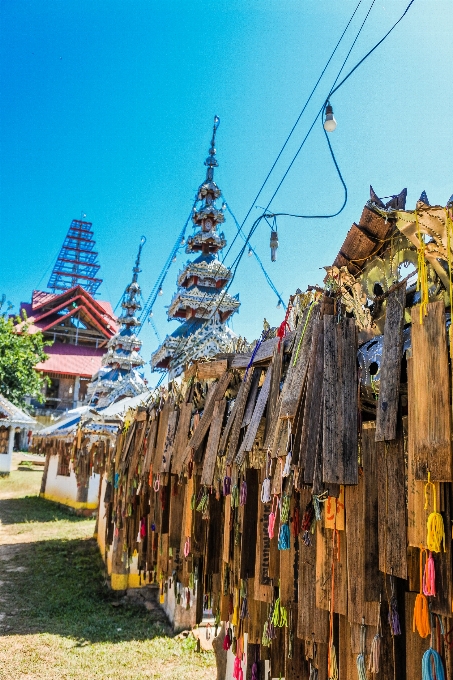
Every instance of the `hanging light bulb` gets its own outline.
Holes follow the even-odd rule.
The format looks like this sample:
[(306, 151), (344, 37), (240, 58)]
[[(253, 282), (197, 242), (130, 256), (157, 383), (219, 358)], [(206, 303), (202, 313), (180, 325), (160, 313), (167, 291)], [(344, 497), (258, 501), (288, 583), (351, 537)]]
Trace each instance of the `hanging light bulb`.
[(252, 255), (252, 250), (250, 247), (248, 251), (248, 256), (251, 257)]
[(328, 102), (325, 109), (325, 114), (324, 129), (328, 132), (332, 132), (336, 129), (337, 123), (334, 117), (333, 113), (333, 109), (329, 102)]
[(276, 230), (272, 230), (271, 233), (270, 238), (271, 260), (273, 262), (275, 262), (277, 258), (277, 254), (276, 252), (278, 248), (278, 233)]
[(186, 242), (185, 238), (183, 237), (181, 241), (181, 245), (184, 246)]
[(160, 286), (158, 293), (159, 296), (162, 296), (163, 294), (162, 286), (161, 288)]
[(177, 259), (176, 254), (175, 254), (172, 259), (173, 264), (175, 262), (176, 262)]
[(277, 309), (280, 309), (282, 305), (280, 298), (277, 305)]
[(149, 317), (150, 320), (153, 316), (153, 310), (150, 310)]

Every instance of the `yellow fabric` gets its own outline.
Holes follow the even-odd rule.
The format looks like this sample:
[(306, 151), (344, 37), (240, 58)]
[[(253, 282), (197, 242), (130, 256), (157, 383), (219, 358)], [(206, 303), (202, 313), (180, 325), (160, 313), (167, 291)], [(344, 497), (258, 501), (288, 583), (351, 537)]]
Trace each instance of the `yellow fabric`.
[(428, 509), (428, 488), (431, 486), (433, 490), (433, 511), (429, 514), (427, 522), (427, 548), (432, 552), (441, 552), (442, 541), (444, 548), (444, 552), (446, 552), (445, 541), (445, 535), (443, 519), (441, 514), (437, 512), (436, 486), (431, 481), (431, 473), (428, 471), (428, 480), (425, 486), (425, 503), (424, 510)]

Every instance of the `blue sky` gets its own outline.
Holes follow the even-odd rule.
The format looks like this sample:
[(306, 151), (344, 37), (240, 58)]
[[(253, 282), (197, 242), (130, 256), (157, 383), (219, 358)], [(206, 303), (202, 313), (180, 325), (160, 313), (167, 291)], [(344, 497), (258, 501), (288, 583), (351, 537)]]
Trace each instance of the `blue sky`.
[[(116, 304), (128, 280), (141, 234), (147, 237), (140, 280), (146, 299), (189, 212), (196, 189), (203, 179), (214, 113), (221, 117), (217, 140), (219, 165), (215, 177), (236, 217), (241, 222), (358, 0), (219, 0), (214, 3), (207, 0), (107, 0), (3, 0), (0, 49), (2, 109), (0, 139), (1, 181), (0, 190), (1, 246), (0, 290), (16, 305), (29, 298), (34, 287), (44, 288), (70, 221), (84, 211), (94, 227), (104, 282), (99, 296)], [(452, 147), (453, 78), (452, 3), (448, 0), (417, 0), (388, 40), (364, 63), (332, 100), (338, 127), (330, 137), (349, 192), (349, 203), (341, 215), (329, 221), (280, 218), (278, 262), (270, 263), (269, 229), (262, 224), (252, 241), (284, 299), (297, 289), (322, 281), (324, 265), (331, 264), (352, 222), (358, 221), (371, 184), (382, 197), (408, 187), (408, 207), (412, 207), (424, 188), (431, 202), (445, 204), (453, 190)], [(342, 203), (342, 191), (318, 123), (270, 208), (276, 211), (334, 213)], [(259, 335), (264, 315), (275, 325), (283, 316), (254, 259), (244, 257), (230, 292), (239, 294), (243, 305), (233, 324), (234, 331), (251, 339)], [(325, 98), (371, 2), (363, 0), (355, 19), (258, 203), (265, 206)], [(352, 67), (391, 26), (409, 0), (377, 0), (345, 68)], [(153, 312), (161, 337), (173, 330), (164, 313), (176, 286), (176, 275), (188, 257), (180, 251)], [(148, 323), (142, 334), (146, 361), (158, 343)], [(224, 230), (230, 242), (237, 230), (229, 217)], [(254, 207), (247, 228), (259, 213)]]

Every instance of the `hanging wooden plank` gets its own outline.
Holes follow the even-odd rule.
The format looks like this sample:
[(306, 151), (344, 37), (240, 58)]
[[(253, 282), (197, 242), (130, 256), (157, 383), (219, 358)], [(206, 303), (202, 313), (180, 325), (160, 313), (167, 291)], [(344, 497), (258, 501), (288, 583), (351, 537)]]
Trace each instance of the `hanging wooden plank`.
[(396, 438), (396, 430), (399, 399), (399, 393), (403, 339), (404, 313), (406, 297), (406, 282), (393, 290), (388, 297), (387, 302), (382, 355), (380, 371), (379, 395), (376, 413), (376, 441), (392, 440)]
[(262, 369), (256, 368), (253, 374), (252, 381), (242, 422), (241, 427), (245, 427), (249, 425), (255, 406), (258, 393), (259, 385), (262, 373)]
[(365, 573), (365, 586), (364, 595), (367, 602), (378, 602), (383, 590), (383, 581), (382, 574), (379, 570), (379, 536), (378, 524), (379, 520), (378, 509), (378, 459), (375, 438), (375, 425), (372, 421), (362, 425), (362, 456), (364, 491), (364, 541), (365, 555), (364, 559)]
[(332, 579), (332, 561), (334, 558), (334, 613), (347, 614), (347, 575), (346, 552), (346, 538), (343, 533), (339, 538), (339, 556), (337, 546), (333, 547), (333, 530), (322, 528), (321, 522), (317, 522), (316, 539), (317, 543), (316, 552), (316, 586), (315, 590), (316, 606), (320, 609), (330, 610), (331, 591)]
[(218, 500), (213, 492), (209, 496), (209, 523), (207, 535), (206, 556), (205, 573), (211, 575), (220, 573), (222, 560), (221, 559), (223, 548), (223, 543), (221, 533), (219, 530), (221, 523), (223, 513), (222, 512), (222, 495)]
[[(285, 643), (285, 650), (286, 664), (284, 676), (285, 680), (309, 680), (309, 668), (308, 663), (304, 656), (304, 641), (297, 637), (295, 633), (295, 629), (298, 617), (298, 606), (294, 604), (289, 608), (288, 613), (293, 622), (293, 627), (286, 630)], [(289, 657), (290, 645), (290, 636), (291, 634), (292, 652), (291, 657)]]
[(255, 368), (250, 369), (239, 390), (236, 400), (237, 406), (234, 419), (231, 430), (226, 457), (226, 461), (229, 466), (232, 462), (237, 454), (237, 450), (244, 412), (252, 383)]
[(255, 439), (268, 399), (270, 388), (272, 372), (272, 366), (269, 366), (266, 376), (259, 395), (247, 430), (236, 457), (236, 464), (240, 466), (245, 458), (245, 453), (252, 450)]
[(205, 454), (201, 479), (201, 485), (211, 486), (213, 483), (214, 473), (220, 437), (226, 405), (226, 400), (222, 399), (221, 401), (216, 401), (214, 407), (212, 422), (209, 433)]
[(154, 459), (155, 450), (157, 434), (157, 429), (158, 421), (153, 412), (150, 420), (148, 425), (147, 442), (147, 448), (142, 471), (142, 478), (148, 478), (152, 462)]
[(167, 473), (170, 471), (175, 433), (178, 417), (178, 410), (173, 408), (169, 413), (167, 428), (167, 432), (165, 440), (161, 466), (160, 471), (162, 473)]
[(180, 474), (182, 470), (185, 451), (188, 441), (193, 406), (192, 402), (180, 404), (180, 410), (177, 428), (174, 442), (172, 464), (172, 471), (176, 474)]
[(273, 594), (272, 582), (269, 576), (270, 542), (268, 531), (268, 527), (270, 508), (270, 504), (265, 505), (259, 501), (258, 509), (257, 545), (255, 567), (255, 587), (254, 596), (256, 600), (264, 602), (272, 602)]
[(324, 359), (323, 406), (323, 481), (327, 483), (331, 482), (339, 484), (357, 484), (358, 470), (357, 409), (357, 333), (354, 319), (345, 318), (337, 324), (334, 316), (324, 315)]
[(200, 362), (197, 365), (196, 374), (199, 381), (222, 377), (225, 373), (227, 371), (228, 365), (227, 359), (220, 359), (212, 361)]
[(295, 418), (301, 397), (302, 389), (306, 379), (312, 341), (313, 332), (320, 315), (320, 305), (315, 302), (305, 312), (301, 324), (302, 332), (296, 342), (286, 380), (282, 393), (282, 401), (280, 413), (280, 418)]
[(164, 447), (168, 429), (168, 421), (171, 410), (173, 407), (168, 399), (159, 414), (157, 436), (153, 462), (153, 471), (160, 471), (164, 449)]
[(309, 368), (307, 379), (307, 389), (304, 412), (301, 436), (299, 455), (299, 468), (308, 470), (304, 478), (306, 482), (312, 483), (314, 470), (314, 454), (316, 451), (315, 443), (318, 441), (319, 429), (321, 423), (322, 401), (322, 393), (324, 366), (324, 343), (323, 320), (321, 317), (317, 322), (313, 332), (313, 336)]
[(379, 524), (379, 569), (384, 572), (403, 579), (407, 579), (407, 545), (406, 522), (405, 483), (405, 468), (402, 427), (401, 421), (397, 433), (397, 438), (391, 442), (377, 442), (378, 462), (378, 502)]
[(450, 372), (448, 364), (445, 311), (444, 301), (428, 303), (428, 313), (420, 325), (420, 307), (413, 307), (411, 311), (412, 324), (411, 337), (413, 364), (412, 369), (415, 388), (411, 395), (415, 402), (415, 410), (416, 426), (413, 440), (417, 479), (426, 481), (429, 470), (433, 481), (453, 481), (453, 470), (451, 444)]
[[(248, 623), (248, 643), (252, 645), (260, 645), (263, 632), (263, 628), (267, 615), (267, 603), (258, 601), (254, 598), (255, 582), (255, 578), (250, 578), (248, 581), (248, 598), (247, 600), (250, 617)], [(250, 651), (247, 655), (250, 656)]]
[[(413, 359), (408, 356), (407, 361), (408, 389), (407, 443), (407, 535), (408, 545), (417, 548), (421, 545), (426, 545), (426, 534), (427, 520), (431, 510), (429, 506), (425, 509), (424, 481), (417, 479), (417, 459), (415, 455), (414, 442), (415, 437), (414, 435), (417, 425), (415, 408), (416, 404), (414, 379), (413, 374)], [(440, 483), (434, 482), (436, 489), (436, 497), (440, 498)]]
[(175, 475), (171, 475), (171, 482), (170, 487), (172, 488), (170, 506), (169, 531), (169, 546), (174, 549), (180, 549), (183, 530), (183, 522), (185, 498), (185, 493), (186, 485), (178, 485), (178, 477)]
[[(366, 625), (374, 625), (376, 621), (378, 602), (365, 602), (365, 584), (367, 577), (365, 569), (367, 549), (365, 542), (366, 537), (365, 530), (365, 487), (364, 476), (360, 474), (357, 485), (350, 485), (345, 488), (346, 534), (348, 548), (347, 553), (348, 579), (348, 619), (350, 623), (360, 624), (364, 617)], [(374, 430), (372, 436), (374, 444)]]
[[(260, 346), (253, 360), (253, 366), (260, 363), (264, 364), (272, 358), (275, 348), (280, 342), (280, 338), (271, 338), (271, 339), (264, 341)], [(231, 363), (231, 368), (248, 368), (253, 353), (248, 353), (246, 354), (235, 354)], [(281, 344), (283, 351), (290, 351), (290, 348), (294, 340), (295, 332), (294, 331), (287, 333), (287, 334)]]
[(451, 504), (450, 489), (451, 485), (447, 483), (441, 483), (438, 498), (438, 508), (441, 513), (443, 518), (446, 537), (445, 547), (446, 551), (433, 554), (435, 564), (436, 584), (436, 597), (431, 600), (431, 610), (435, 613), (444, 616), (451, 616), (453, 602), (452, 597), (452, 577), (453, 573), (452, 564), (452, 551), (451, 530), (452, 526), (451, 519)]
[(222, 556), (223, 562), (228, 563), (230, 559), (230, 537), (231, 530), (230, 526), (231, 508), (231, 494), (225, 497), (224, 502), (223, 542), (223, 552)]
[(187, 460), (192, 450), (197, 450), (200, 446), (211, 424), (214, 411), (215, 402), (223, 399), (226, 390), (230, 382), (231, 374), (227, 371), (216, 383), (212, 383), (209, 387), (203, 414), (186, 448), (183, 460)]
[(267, 449), (270, 444), (267, 442), (271, 428), (278, 413), (276, 414), (277, 407), (279, 400), (283, 358), (283, 342), (279, 346), (278, 342), (275, 346), (271, 364), (272, 366), (272, 373), (270, 390), (266, 415), (266, 419), (265, 442), (264, 447)]
[(244, 508), (243, 527), (242, 533), (241, 550), (240, 578), (245, 579), (254, 577), (255, 571), (255, 562), (256, 554), (255, 549), (257, 537), (258, 512), (259, 494), (259, 487), (258, 470), (249, 468), (246, 472), (247, 498)]

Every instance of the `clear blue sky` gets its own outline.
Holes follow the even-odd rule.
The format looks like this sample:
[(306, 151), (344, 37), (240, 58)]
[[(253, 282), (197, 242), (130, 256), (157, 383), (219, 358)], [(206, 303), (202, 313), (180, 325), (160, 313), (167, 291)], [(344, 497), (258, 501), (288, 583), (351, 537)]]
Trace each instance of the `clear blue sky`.
[[(217, 141), (219, 167), (215, 177), (233, 211), (241, 222), (358, 0), (178, 0), (40, 0), (3, 0), (0, 31), (1, 91), (1, 251), (0, 290), (17, 306), (36, 287), (44, 288), (71, 219), (79, 217), (82, 209), (93, 223), (104, 282), (98, 293), (115, 305), (131, 275), (131, 269), (141, 234), (147, 235), (140, 281), (146, 298), (190, 209), (196, 189), (203, 179), (214, 113), (221, 117)], [(269, 230), (263, 225), (252, 240), (284, 299), (297, 289), (322, 280), (322, 266), (331, 264), (352, 222), (359, 219), (371, 183), (381, 197), (408, 188), (408, 207), (412, 208), (424, 188), (431, 202), (445, 204), (453, 190), (453, 44), (451, 37), (453, 6), (450, 0), (416, 0), (404, 21), (331, 100), (339, 126), (330, 138), (349, 190), (349, 205), (339, 217), (328, 221), (279, 220), (278, 262), (270, 264)], [(321, 128), (318, 124), (271, 207), (275, 212), (334, 212), (342, 203), (342, 191), (331, 162)], [(242, 308), (234, 318), (234, 330), (250, 339), (258, 336), (264, 315), (274, 325), (283, 317), (253, 258), (244, 257), (230, 292), (240, 294)], [(327, 94), (371, 1), (363, 1), (350, 30), (258, 204), (265, 205)], [(387, 31), (409, 0), (377, 0), (347, 64), (351, 67)], [(165, 310), (176, 287), (175, 277), (188, 256), (180, 252), (155, 306), (154, 317), (162, 337), (175, 327), (166, 321)], [(146, 361), (158, 344), (148, 323), (142, 334)], [(230, 242), (236, 230), (229, 217), (224, 228)]]

